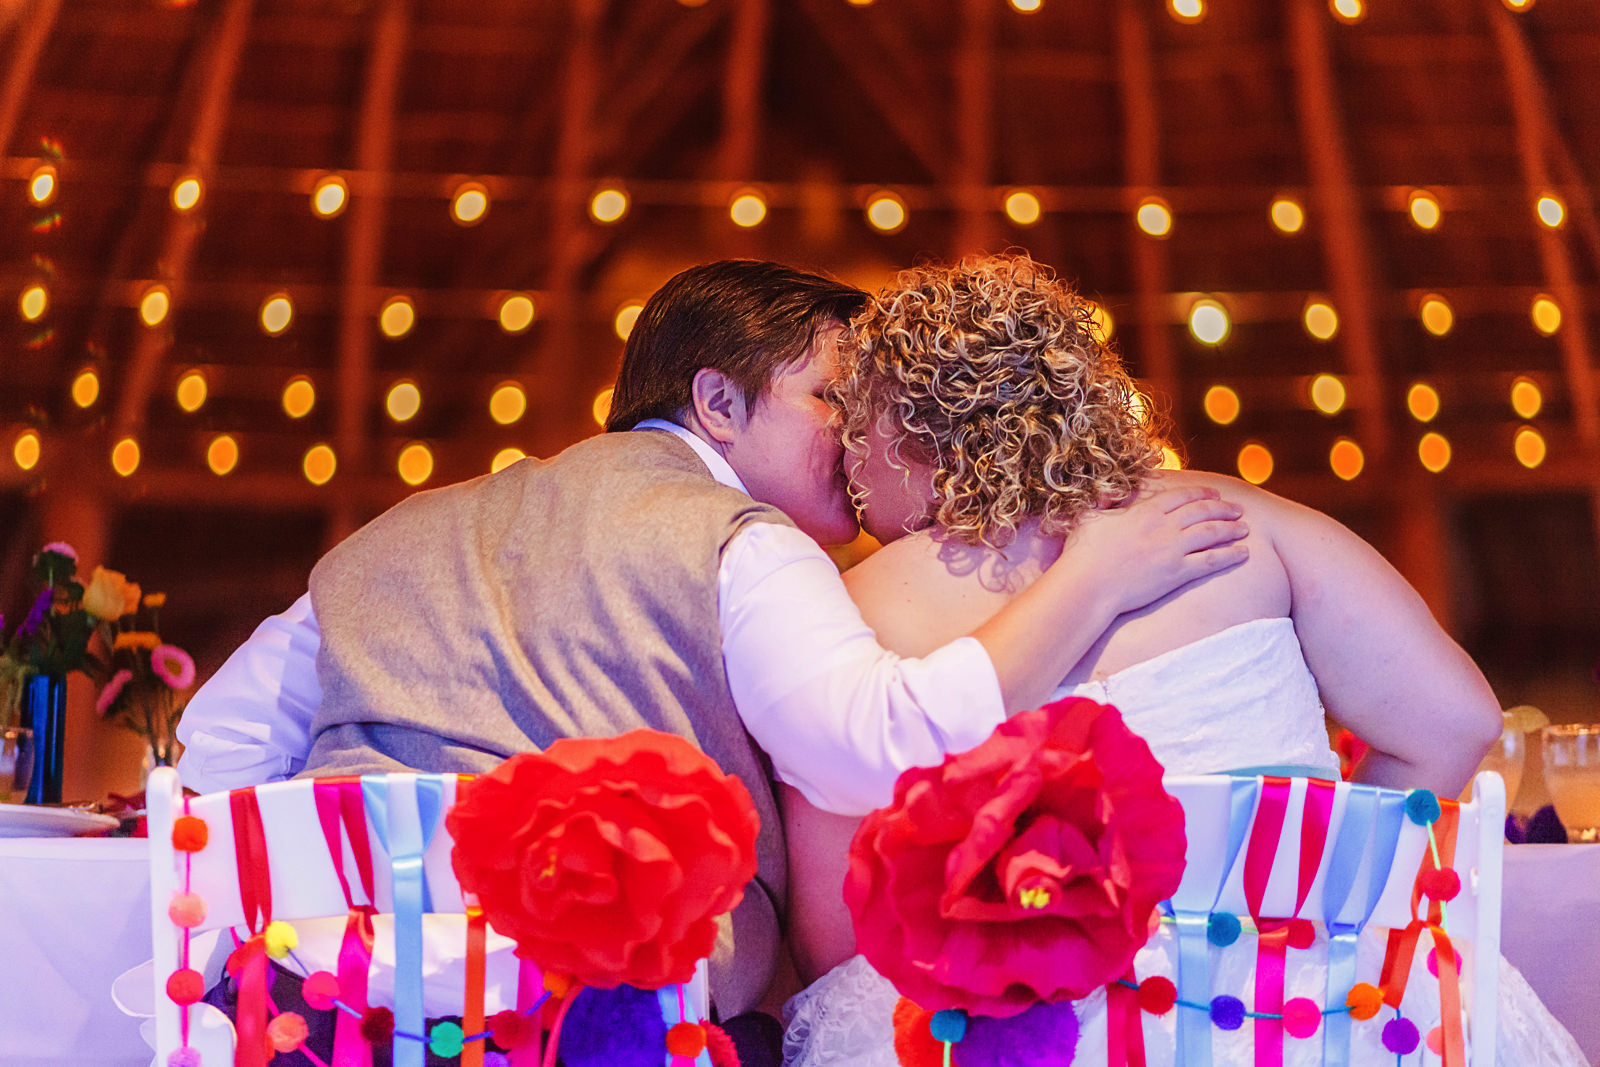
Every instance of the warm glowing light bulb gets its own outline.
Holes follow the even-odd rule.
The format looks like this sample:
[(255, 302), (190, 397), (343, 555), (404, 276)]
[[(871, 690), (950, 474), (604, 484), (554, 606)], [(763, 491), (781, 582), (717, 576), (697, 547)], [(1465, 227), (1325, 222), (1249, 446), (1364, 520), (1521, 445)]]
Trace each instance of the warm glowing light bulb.
[(1111, 312), (1103, 305), (1097, 302), (1089, 302), (1089, 312), (1092, 325), (1097, 333), (1097, 339), (1103, 343), (1109, 342), (1114, 335), (1116, 326), (1115, 320)]
[(525, 294), (516, 293), (506, 296), (500, 304), (497, 315), (500, 326), (506, 333), (517, 334), (525, 331), (535, 322), (536, 312), (533, 300)]
[(170, 310), (171, 302), (170, 293), (164, 286), (156, 285), (148, 289), (141, 298), (139, 305), (140, 318), (146, 325), (153, 328), (165, 320)]
[(1361, 21), (1366, 16), (1366, 8), (1363, 0), (1329, 0), (1329, 8), (1334, 17), (1342, 23), (1353, 24)]
[(286, 414), (295, 419), (302, 418), (312, 410), (315, 402), (315, 390), (311, 381), (306, 376), (296, 376), (287, 383), (282, 393), (282, 405)]
[(78, 407), (86, 409), (95, 403), (100, 393), (100, 383), (98, 375), (94, 369), (83, 369), (74, 379), (71, 386), (71, 394), (73, 401)]
[(338, 175), (332, 174), (319, 179), (312, 191), (311, 202), (314, 213), (325, 218), (335, 217), (343, 211), (347, 203), (349, 190), (345, 179)]
[(1156, 237), (1165, 237), (1170, 233), (1173, 221), (1170, 209), (1165, 201), (1156, 197), (1148, 197), (1141, 201), (1136, 211), (1136, 221), (1139, 228), (1148, 235)]
[(1042, 205), (1037, 195), (1031, 191), (1023, 189), (1012, 190), (1005, 198), (1004, 207), (1006, 215), (1012, 222), (1022, 226), (1031, 226), (1037, 223), (1042, 216)]
[(1203, 402), (1204, 410), (1208, 418), (1220, 425), (1228, 425), (1236, 420), (1241, 410), (1240, 400), (1236, 392), (1228, 386), (1214, 385), (1207, 390)]
[(451, 205), (451, 215), (454, 221), (462, 225), (473, 225), (482, 220), (489, 207), (489, 197), (487, 188), (479, 182), (467, 182), (457, 187), (453, 195)]
[(1429, 294), (1423, 298), (1419, 307), (1419, 318), (1426, 331), (1435, 336), (1444, 336), (1450, 332), (1454, 324), (1454, 315), (1452, 307), (1445, 298), (1437, 294)]
[(637, 301), (629, 301), (620, 307), (614, 317), (614, 331), (619, 340), (626, 341), (630, 335), (639, 315), (643, 309), (643, 305)]
[(1503, 0), (1506, 7), (1515, 12), (1522, 12), (1532, 7), (1536, 0)]
[(1357, 443), (1350, 439), (1340, 437), (1330, 449), (1329, 458), (1330, 468), (1341, 480), (1350, 481), (1359, 475), (1364, 467), (1364, 453)]
[(47, 309), (49, 301), (48, 292), (44, 285), (36, 283), (23, 288), (18, 304), (20, 313), (24, 319), (31, 322), (36, 321), (42, 317)]
[(30, 429), (19, 434), (14, 443), (12, 451), (13, 459), (19, 469), (26, 471), (33, 469), (38, 463), (42, 453), (41, 440), (37, 432)]
[(1303, 229), (1305, 221), (1304, 210), (1297, 200), (1286, 196), (1279, 196), (1272, 201), (1269, 212), (1272, 224), (1280, 232), (1286, 234), (1296, 234)]
[(114, 446), (111, 453), (111, 464), (116, 473), (124, 477), (130, 476), (137, 470), (140, 463), (141, 453), (140, 448), (136, 440), (131, 437), (125, 437), (117, 442)]
[(271, 336), (276, 336), (287, 330), (293, 319), (293, 305), (288, 295), (284, 293), (277, 293), (268, 297), (262, 304), (259, 315), (259, 321), (264, 332)]
[(1323, 300), (1311, 300), (1305, 307), (1303, 314), (1303, 324), (1308, 334), (1316, 340), (1327, 341), (1334, 337), (1338, 330), (1339, 322), (1337, 313), (1331, 304)]
[(1431, 432), (1424, 435), (1418, 444), (1418, 456), (1423, 466), (1432, 473), (1439, 473), (1447, 467), (1451, 459), (1451, 447), (1446, 437), (1436, 432)]
[(28, 185), (28, 198), (33, 204), (42, 206), (50, 202), (57, 192), (57, 172), (53, 165), (46, 164), (38, 167), (31, 174)]
[(1164, 444), (1161, 449), (1162, 453), (1161, 469), (1178, 470), (1184, 469), (1182, 459), (1174, 449)]
[(629, 208), (629, 198), (626, 192), (619, 188), (605, 188), (596, 192), (591, 199), (588, 212), (595, 221), (607, 224), (614, 223), (620, 220), (626, 215)]
[(173, 207), (180, 212), (188, 212), (195, 208), (200, 202), (203, 192), (203, 187), (199, 178), (191, 175), (180, 178), (172, 187), (170, 194), (170, 200)]
[(868, 200), (865, 211), (866, 219), (873, 228), (885, 233), (894, 233), (904, 228), (908, 218), (906, 207), (901, 198), (893, 192), (882, 190), (872, 194)]
[(767, 203), (759, 191), (748, 189), (736, 193), (731, 200), (729, 206), (730, 217), (735, 224), (743, 228), (752, 228), (761, 224), (767, 215)]
[(1514, 454), (1519, 463), (1529, 469), (1537, 468), (1547, 456), (1547, 445), (1541, 434), (1534, 427), (1524, 426), (1517, 431), (1514, 437), (1513, 448)]
[(1042, 5), (1042, 0), (1010, 0), (1010, 5), (1017, 11), (1021, 13), (1030, 13), (1038, 11)]
[(1565, 205), (1561, 198), (1553, 193), (1547, 193), (1538, 199), (1536, 206), (1536, 211), (1539, 221), (1548, 228), (1555, 229), (1563, 225), (1566, 215)]
[(1347, 399), (1346, 388), (1339, 378), (1331, 374), (1320, 374), (1313, 379), (1310, 385), (1309, 392), (1312, 403), (1320, 412), (1330, 415), (1336, 414), (1344, 408)]
[(1407, 395), (1407, 406), (1411, 415), (1420, 422), (1429, 422), (1437, 416), (1441, 407), (1440, 397), (1436, 389), (1427, 383), (1419, 382), (1411, 385)]
[(1562, 312), (1560, 306), (1549, 296), (1540, 293), (1533, 302), (1530, 308), (1530, 318), (1536, 330), (1546, 336), (1552, 335), (1559, 330), (1562, 322)]
[(1412, 191), (1408, 196), (1408, 211), (1412, 222), (1420, 229), (1430, 231), (1436, 228), (1442, 220), (1442, 210), (1436, 197), (1428, 190), (1418, 189)]
[(514, 382), (506, 382), (496, 387), (489, 400), (489, 411), (493, 420), (500, 425), (510, 425), (516, 423), (524, 416), (527, 406), (526, 394), (520, 385)]
[(402, 380), (392, 385), (386, 396), (385, 407), (388, 414), (395, 422), (405, 422), (416, 416), (420, 410), (422, 400), (420, 389), (415, 383), (408, 380)]
[(380, 329), (384, 335), (392, 339), (398, 339), (408, 334), (415, 324), (415, 310), (412, 301), (404, 295), (395, 295), (385, 301), (380, 310), (379, 319)]
[(402, 449), (397, 460), (397, 472), (406, 485), (417, 486), (427, 481), (433, 473), (434, 463), (433, 454), (426, 444), (418, 442), (409, 444)]
[(1238, 454), (1236, 463), (1241, 477), (1252, 484), (1259, 485), (1268, 480), (1273, 472), (1274, 462), (1271, 452), (1263, 445), (1256, 443), (1248, 443), (1242, 447)]
[(1542, 408), (1542, 393), (1537, 383), (1528, 377), (1520, 376), (1514, 380), (1510, 392), (1510, 405), (1518, 416), (1524, 419), (1534, 419)]
[(519, 448), (513, 447), (507, 447), (498, 451), (493, 458), (490, 467), (491, 473), (496, 473), (525, 458), (527, 454)]
[(208, 382), (199, 370), (191, 370), (180, 377), (176, 387), (176, 399), (179, 406), (186, 412), (194, 412), (204, 405), (208, 395)]
[(1194, 23), (1203, 19), (1206, 12), (1204, 0), (1169, 0), (1168, 5), (1169, 12), (1176, 20), (1186, 23)]
[(236, 468), (239, 458), (239, 447), (234, 438), (226, 434), (220, 434), (211, 441), (207, 449), (207, 463), (210, 470), (215, 474), (220, 476), (228, 474)]
[(1220, 344), (1231, 332), (1231, 321), (1225, 308), (1217, 301), (1206, 297), (1195, 302), (1190, 311), (1188, 319), (1189, 329), (1195, 338), (1205, 344), (1214, 345)]
[(594, 399), (591, 409), (593, 417), (596, 423), (603, 428), (610, 413), (614, 392), (614, 388), (608, 387), (599, 392)]
[(319, 486), (327, 483), (335, 474), (337, 467), (336, 455), (331, 447), (325, 444), (317, 444), (308, 449), (303, 458), (302, 465), (303, 472), (308, 481)]

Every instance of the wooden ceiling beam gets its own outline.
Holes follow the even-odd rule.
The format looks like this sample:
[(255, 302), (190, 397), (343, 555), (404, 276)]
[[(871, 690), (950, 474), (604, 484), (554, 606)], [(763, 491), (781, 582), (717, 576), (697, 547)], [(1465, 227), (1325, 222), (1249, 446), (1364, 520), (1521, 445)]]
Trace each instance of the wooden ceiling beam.
[(1287, 35), (1302, 142), (1311, 183), (1312, 217), (1318, 221), (1327, 268), (1330, 294), (1340, 319), (1339, 344), (1345, 359), (1361, 443), (1374, 469), (1382, 469), (1391, 439), (1374, 295), (1379, 288), (1337, 96), (1337, 83), (1326, 39), (1327, 13), (1313, 0), (1291, 0), (1286, 11)]
[(732, 12), (732, 26), (723, 73), (721, 142), (718, 151), (717, 176), (730, 182), (750, 181), (758, 176), (756, 170), (763, 133), (763, 91), (766, 79), (767, 44), (771, 26), (770, 0), (737, 0)]
[[(238, 68), (251, 19), (253, 0), (227, 0), (208, 45), (199, 51), (198, 110), (185, 154), (186, 165), (204, 182), (215, 164), (233, 98)], [(147, 407), (160, 369), (171, 346), (170, 326), (163, 325), (139, 331), (120, 389), (111, 424), (117, 436), (134, 434), (143, 426)], [(173, 313), (182, 314), (183, 289), (205, 226), (199, 218), (164, 207), (168, 213), (156, 267), (169, 290)]]
[(959, 13), (958, 37), (952, 59), (954, 91), (954, 150), (949, 171), (950, 194), (958, 210), (952, 252), (957, 257), (990, 250), (999, 226), (990, 186), (994, 145), (995, 46), (997, 5), (989, 0), (965, 0)]
[(35, 0), (34, 9), (19, 17), (24, 27), (18, 35), (16, 50), (7, 66), (4, 79), (0, 83), (0, 154), (5, 153), (13, 135), (23, 102), (27, 97), (41, 55), (61, 9), (61, 0)]

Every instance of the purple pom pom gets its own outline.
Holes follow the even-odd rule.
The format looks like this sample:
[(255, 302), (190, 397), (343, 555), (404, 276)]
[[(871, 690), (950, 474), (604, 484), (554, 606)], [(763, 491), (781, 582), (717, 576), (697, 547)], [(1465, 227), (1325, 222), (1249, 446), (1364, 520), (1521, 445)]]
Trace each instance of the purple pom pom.
[(1419, 1043), (1419, 1033), (1417, 1027), (1410, 1020), (1398, 1017), (1385, 1025), (1382, 1032), (1382, 1043), (1386, 1049), (1398, 1055), (1407, 1055), (1416, 1049)]
[(1242, 1026), (1244, 1019), (1244, 1004), (1239, 998), (1229, 995), (1219, 995), (1211, 1000), (1210, 1011), (1211, 1022), (1219, 1028), (1226, 1031), (1234, 1031)]
[(196, 1049), (191, 1047), (183, 1047), (172, 1052), (167, 1059), (167, 1067), (201, 1067), (202, 1063), (201, 1053)]
[(612, 990), (584, 987), (574, 1000), (562, 1025), (559, 1042), (559, 1058), (567, 1067), (661, 1067), (664, 1058), (667, 1027), (655, 992), (642, 990), (623, 984)]
[(966, 1036), (960, 1043), (958, 1055), (961, 1067), (1001, 1067), (1021, 1063), (1037, 1064), (1043, 1067), (1066, 1067), (1073, 1062), (1079, 1038), (1079, 1024), (1071, 1001), (1060, 1001), (1053, 1003), (1040, 1003), (1013, 1017), (1000, 1019), (974, 1015), (969, 1018)]

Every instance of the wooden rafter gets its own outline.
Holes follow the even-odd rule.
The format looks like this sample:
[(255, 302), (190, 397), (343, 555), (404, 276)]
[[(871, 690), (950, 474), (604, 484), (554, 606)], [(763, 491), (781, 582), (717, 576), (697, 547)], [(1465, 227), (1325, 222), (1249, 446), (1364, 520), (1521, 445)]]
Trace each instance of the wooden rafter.
[(0, 83), (0, 155), (4, 154), (14, 132), (18, 116), (30, 86), (45, 44), (54, 26), (61, 7), (61, 0), (37, 0), (34, 10), (22, 17), (25, 28), (19, 34), (15, 53), (8, 64), (4, 78)]
[(717, 175), (731, 182), (750, 180), (756, 176), (755, 169), (762, 132), (762, 91), (765, 80), (767, 39), (771, 21), (770, 0), (738, 0), (732, 12), (732, 26), (723, 77), (721, 140)]
[[(200, 53), (199, 106), (185, 156), (188, 166), (204, 181), (216, 162), (217, 150), (226, 126), (240, 60), (251, 19), (253, 0), (228, 0), (209, 46)], [(144, 329), (138, 334), (113, 417), (113, 428), (118, 437), (140, 430), (159, 370), (170, 348), (170, 336), (165, 329)], [(204, 228), (199, 220), (173, 211), (168, 218), (157, 262), (175, 303), (181, 296)]]
[(989, 190), (994, 140), (994, 61), (996, 5), (986, 0), (966, 0), (961, 9), (959, 36), (953, 58), (955, 149), (949, 179), (958, 217), (952, 252), (958, 256), (992, 249), (996, 220)]
[[(1132, 0), (1120, 0), (1117, 16), (1116, 55), (1124, 121), (1124, 176), (1130, 189), (1149, 191), (1160, 185), (1160, 138), (1157, 108), (1158, 95), (1154, 78), (1148, 25), (1141, 7)], [(1129, 223), (1128, 227), (1136, 305), (1136, 332), (1142, 376), (1161, 403), (1177, 419), (1181, 412), (1177, 364), (1170, 329), (1169, 293), (1170, 273), (1166, 243), (1150, 238)]]

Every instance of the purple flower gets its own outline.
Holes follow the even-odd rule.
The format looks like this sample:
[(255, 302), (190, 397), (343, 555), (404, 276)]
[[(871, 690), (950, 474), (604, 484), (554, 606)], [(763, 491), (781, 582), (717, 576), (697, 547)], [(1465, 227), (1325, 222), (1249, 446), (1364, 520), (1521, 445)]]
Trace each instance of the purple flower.
[(52, 552), (66, 557), (76, 563), (79, 557), (72, 545), (65, 542), (57, 541), (44, 546), (40, 554)]
[(52, 604), (54, 596), (54, 589), (47, 588), (39, 594), (18, 630), (19, 635), (28, 636), (38, 632)]
[(110, 678), (102, 689), (96, 701), (96, 711), (102, 716), (106, 715), (119, 696), (126, 685), (134, 677), (130, 669), (120, 669)]

